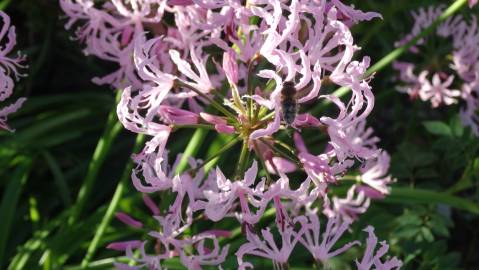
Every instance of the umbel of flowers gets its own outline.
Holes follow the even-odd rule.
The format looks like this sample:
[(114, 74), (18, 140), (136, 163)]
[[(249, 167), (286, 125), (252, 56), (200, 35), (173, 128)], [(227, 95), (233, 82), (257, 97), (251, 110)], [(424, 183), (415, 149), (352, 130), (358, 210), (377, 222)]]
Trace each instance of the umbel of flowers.
[[(360, 11), (337, 0), (294, 0), (290, 1), (268, 0), (239, 1), (207, 0), (135, 0), (127, 1), (113, 0), (99, 6), (88, 0), (59, 0), (70, 19), (66, 27), (78, 22), (82, 23), (76, 36), (86, 43), (86, 52), (120, 64), (120, 71), (99, 81), (118, 86), (129, 84), (123, 91), (117, 111), (121, 123), (130, 131), (151, 136), (143, 150), (132, 158), (136, 165), (132, 173), (133, 186), (140, 192), (174, 194), (171, 205), (162, 211), (146, 196), (145, 201), (160, 226), (148, 233), (153, 238), (150, 242), (134, 241), (111, 243), (110, 248), (125, 250), (128, 256), (137, 262), (136, 266), (117, 264), (119, 269), (162, 269), (162, 261), (178, 256), (187, 269), (200, 269), (205, 265), (221, 266), (228, 255), (236, 255), (239, 269), (253, 268), (250, 258), (255, 256), (270, 259), (276, 269), (286, 268), (292, 251), (301, 244), (306, 248), (318, 265), (326, 264), (329, 259), (360, 243), (356, 241), (340, 247), (334, 246), (355, 218), (367, 210), (371, 200), (386, 197), (392, 179), (388, 175), (389, 155), (377, 147), (378, 139), (366, 125), (366, 120), (374, 105), (374, 96), (365, 74), (371, 59), (354, 60), (354, 55), (360, 48), (355, 45), (350, 29), (357, 23), (381, 17), (378, 13)], [(171, 165), (167, 148), (169, 136), (180, 128), (207, 128), (232, 137), (210, 160), (189, 159), (189, 168), (182, 171), (177, 168), (181, 155)], [(369, 226), (365, 255), (356, 261), (357, 269), (398, 269), (402, 263), (396, 258), (382, 258), (389, 248), (384, 242), (376, 252), (377, 239)], [(213, 229), (192, 235), (192, 227), (198, 219), (207, 219), (218, 224), (227, 219), (237, 221), (243, 230), (244, 242), (236, 251), (219, 243), (232, 234), (227, 230)], [(344, 198), (330, 197), (328, 186), (341, 184), (344, 174), (358, 169), (360, 174)], [(239, 147), (235, 171), (226, 174), (220, 166), (208, 172), (204, 166), (225, 155), (230, 155)], [(296, 111), (299, 106), (313, 107), (318, 103), (330, 104), (338, 112), (333, 116)], [(321, 150), (302, 134), (307, 130), (316, 130), (326, 146)], [(323, 90), (335, 87), (350, 88), (350, 96), (344, 100)], [(143, 228), (144, 224), (121, 212), (117, 217), (135, 228)], [(272, 211), (276, 214), (274, 226), (260, 227), (260, 220)], [(319, 213), (328, 218), (324, 231), (320, 229)], [(175, 22), (162, 19), (167, 12)], [(147, 250), (152, 241), (155, 248)], [(261, 169), (265, 177), (258, 176)]]
[[(424, 101), (430, 101), (433, 108), (452, 105), (462, 100), (463, 104), (460, 113), (463, 124), (470, 127), (475, 134), (479, 137), (479, 31), (475, 15), (469, 21), (459, 14), (448, 19), (437, 27), (436, 36), (443, 39), (451, 40), (452, 47), (447, 52), (452, 57), (444, 57), (448, 61), (443, 61), (436, 57), (429, 58), (419, 65), (408, 62), (396, 62), (393, 67), (399, 71), (398, 79), (402, 84), (397, 90), (409, 94), (412, 99), (419, 98)], [(434, 20), (438, 18), (444, 10), (444, 6), (431, 6), (427, 8), (422, 8), (412, 13), (414, 20), (412, 32), (404, 37), (397, 45), (400, 45), (411, 40), (417, 34), (431, 25)], [(426, 55), (427, 45), (430, 38), (420, 40), (411, 50), (412, 55)], [(469, 1), (472, 6), (477, 1)], [(441, 51), (441, 48), (434, 48), (435, 51)]]
[[(12, 57), (12, 51), (16, 44), (16, 36), (15, 27), (10, 25), (10, 17), (4, 12), (0, 11), (1, 24), (0, 31), (0, 102), (3, 102), (13, 94), (14, 83), (14, 79), (17, 80), (23, 75), (17, 69), (26, 67), (21, 64), (26, 58), (18, 54), (16, 57)], [(11, 131), (13, 131), (6, 122), (9, 115), (17, 111), (22, 105), (25, 102), (26, 98), (18, 98), (15, 102), (0, 109), (0, 129)]]

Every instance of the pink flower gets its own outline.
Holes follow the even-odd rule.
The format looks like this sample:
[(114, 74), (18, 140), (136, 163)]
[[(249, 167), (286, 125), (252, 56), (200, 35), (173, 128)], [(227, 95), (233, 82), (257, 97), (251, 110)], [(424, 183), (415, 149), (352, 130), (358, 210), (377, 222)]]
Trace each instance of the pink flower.
[(96, 56), (104, 60), (118, 63), (120, 67), (118, 70), (102, 78), (94, 78), (92, 81), (98, 84), (109, 84), (116, 88), (123, 88), (127, 86), (132, 85), (135, 89), (141, 87), (141, 83), (135, 71), (134, 65), (132, 65), (133, 41), (138, 36), (143, 35), (145, 24), (152, 23), (157, 23), (161, 21), (166, 5), (166, 1), (138, 0), (132, 0), (129, 5), (125, 5), (121, 0), (113, 0), (104, 4), (101, 8), (96, 8), (93, 1), (89, 0), (60, 0), (60, 5), (63, 10), (69, 19), (65, 26), (66, 30), (72, 28), (74, 24), (80, 24), (76, 31), (76, 38), (86, 44), (85, 53)]
[(246, 236), (248, 242), (241, 246), (236, 253), (238, 261), (239, 269), (254, 268), (251, 263), (242, 261), (245, 255), (252, 255), (261, 257), (271, 259), (276, 269), (282, 269), (283, 265), (287, 264), (289, 256), (297, 243), (301, 235), (301, 232), (295, 232), (293, 228), (288, 225), (283, 231), (279, 230), (281, 237), (281, 245), (277, 244), (269, 228), (264, 229), (260, 232), (264, 240), (263, 240), (257, 235), (251, 232), (247, 231)]
[[(393, 63), (393, 68), (400, 72), (399, 73), (398, 80), (402, 82), (405, 86), (398, 86), (397, 89), (399, 92), (408, 94), (412, 98), (410, 99), (415, 99), (419, 97), (419, 92), (421, 88), (421, 83), (418, 77), (414, 73), (414, 68), (415, 68), (414, 64), (405, 62), (399, 62), (397, 61)], [(421, 74), (419, 74), (419, 77), (425, 76)], [(427, 72), (426, 70), (422, 72)]]
[(225, 177), (219, 169), (216, 170), (217, 191), (211, 190), (205, 191), (204, 195), (207, 200), (205, 206), (205, 213), (210, 220), (217, 221), (221, 220), (230, 210), (238, 198), (240, 200), (241, 210), (244, 215), (250, 215), (247, 201), (248, 199), (248, 195), (256, 193), (252, 187), (256, 178), (258, 169), (256, 161), (254, 161), (252, 166), (245, 172), (244, 179), (240, 181), (236, 181), (232, 182)]
[(115, 268), (121, 270), (139, 270), (145, 267), (149, 269), (161, 270), (160, 257), (154, 255), (150, 255), (146, 253), (145, 248), (146, 242), (143, 242), (139, 248), (140, 254), (140, 259), (133, 255), (133, 248), (136, 248), (136, 244), (134, 245), (127, 245), (126, 252), (126, 256), (130, 259), (134, 261), (140, 265), (135, 266), (131, 266), (127, 264), (118, 263), (114, 263)]
[[(220, 249), (218, 239), (213, 235), (203, 233), (195, 236), (191, 240), (191, 244), (194, 248), (194, 250), (198, 253), (189, 255), (184, 248), (180, 250), (180, 258), (182, 263), (187, 269), (196, 270), (202, 270), (201, 265), (213, 265), (211, 266), (219, 265), (224, 262), (228, 253), (229, 246), (227, 245)], [(213, 241), (213, 249), (211, 250), (204, 245), (207, 239)]]
[[(164, 151), (165, 145), (170, 132), (170, 128), (165, 128), (164, 130), (159, 132), (145, 147), (142, 152), (134, 156), (133, 157), (133, 162), (137, 165), (133, 171), (132, 176), (132, 180), (135, 187), (140, 191), (149, 193), (160, 190), (164, 190), (172, 187), (172, 179), (171, 177), (173, 172), (168, 173), (166, 168), (168, 160), (165, 160), (166, 154)], [(142, 179), (137, 176), (141, 174), (143, 179)]]
[(453, 75), (449, 76), (446, 80), (442, 82), (439, 74), (437, 73), (433, 75), (431, 82), (424, 77), (428, 76), (426, 72), (419, 77), (419, 81), (423, 84), (419, 92), (419, 96), (423, 101), (430, 100), (433, 108), (438, 106), (442, 104), (449, 105), (457, 103), (457, 99), (455, 99), (461, 95), (461, 91), (454, 89), (449, 89), (449, 87), (452, 83), (454, 79)]
[(478, 3), (478, 0), (468, 0), (469, 6), (469, 7), (473, 8), (472, 7)]
[(356, 220), (359, 215), (365, 212), (368, 208), (370, 204), (370, 199), (361, 191), (357, 192), (357, 187), (358, 186), (354, 185), (348, 190), (346, 198), (339, 198), (335, 196), (332, 199), (332, 204), (326, 196), (325, 203), (323, 212), (327, 217), (332, 218), (338, 216), (347, 221), (352, 221)]
[(6, 122), (7, 120), (8, 115), (17, 111), (23, 104), (26, 100), (26, 98), (20, 98), (12, 104), (7, 106), (0, 109), (0, 128), (3, 129), (10, 131), (14, 131), (14, 129), (10, 128)]
[(382, 194), (386, 195), (390, 193), (390, 188), (387, 186), (394, 181), (393, 180), (390, 175), (387, 175), (389, 169), (390, 161), (390, 156), (386, 151), (382, 151), (377, 157), (378, 158), (368, 160), (362, 168), (360, 168), (361, 174), (361, 182), (378, 191)]
[[(350, 221), (366, 211), (370, 201), (367, 193), (353, 187), (344, 199), (333, 197), (332, 202), (328, 199), (328, 186), (354, 166), (366, 162), (365, 172), (368, 183), (385, 189), (387, 166), (377, 160), (381, 151), (376, 145), (379, 140), (365, 124), (374, 106), (374, 97), (368, 78), (364, 78), (370, 61), (369, 56), (354, 62), (354, 55), (360, 48), (355, 45), (349, 25), (377, 17), (378, 14), (359, 11), (338, 1), (308, 1), (252, 0), (245, 5), (242, 1), (208, 0), (174, 1), (163, 10), (172, 14), (173, 22), (145, 35), (137, 30), (149, 27), (145, 19), (156, 18), (154, 10), (145, 17), (134, 7), (119, 1), (112, 11), (96, 8), (78, 0), (72, 7), (72, 18), (91, 9), (103, 16), (98, 22), (78, 16), (78, 20), (88, 20), (92, 27), (88, 33), (101, 33), (105, 36), (85, 35), (94, 44), (100, 46), (96, 52), (103, 57), (111, 51), (112, 59), (126, 59), (120, 66), (140, 81), (140, 88), (133, 85), (124, 89), (117, 111), (121, 123), (130, 131), (151, 136), (143, 150), (133, 157), (135, 165), (132, 175), (133, 185), (142, 193), (171, 190), (176, 197), (163, 214), (147, 200), (160, 226), (149, 233), (161, 249), (155, 262), (144, 255), (140, 264), (158, 268), (161, 260), (178, 256), (183, 264), (190, 269), (199, 269), (207, 265), (221, 265), (228, 252), (228, 245), (221, 249), (214, 229), (194, 235), (188, 233), (195, 220), (207, 218), (216, 223), (233, 216), (240, 223), (248, 241), (236, 252), (240, 269), (251, 268), (253, 264), (243, 261), (243, 256), (258, 256), (271, 259), (277, 267), (286, 266), (289, 257), (298, 241), (308, 246), (316, 259), (325, 260), (342, 252), (355, 242), (332, 252), (332, 246), (345, 231)], [(218, 167), (207, 174), (203, 166), (212, 160), (203, 161), (189, 158), (185, 172), (177, 171), (178, 159), (170, 166), (167, 147), (169, 136), (184, 125), (206, 127), (225, 136), (232, 133), (242, 144), (240, 153), (225, 147), (218, 153), (239, 156), (234, 175)], [(295, 147), (282, 137), (290, 133), (283, 117), (284, 106), (283, 87), (288, 83), (294, 85), (298, 104), (312, 104), (326, 98), (339, 114), (333, 116), (305, 114), (295, 115), (291, 126), (299, 132), (294, 136)], [(316, 130), (325, 134), (317, 138), (326, 146), (322, 153), (313, 153), (299, 134), (306, 129)], [(276, 211), (276, 224), (282, 243), (276, 242), (271, 229), (264, 229), (258, 235), (254, 226), (259, 226), (262, 216), (271, 211)], [(351, 88), (351, 95), (341, 98), (321, 93), (322, 83)], [(325, 238), (319, 239), (319, 221), (310, 215), (322, 210), (335, 220), (328, 223)], [(325, 209), (311, 209), (322, 202)], [(266, 177), (259, 178), (260, 166)], [(120, 72), (113, 76), (115, 81), (121, 77)], [(124, 20), (121, 27), (112, 25)], [(105, 23), (113, 16), (112, 24)], [(149, 3), (137, 0), (131, 3)], [(299, 182), (294, 178), (303, 175)]]
[(200, 113), (200, 117), (205, 121), (209, 123), (214, 125), (216, 130), (221, 133), (231, 134), (235, 132), (235, 130), (233, 126), (228, 125), (227, 121), (224, 119), (220, 117), (216, 116), (206, 113)]
[(326, 228), (323, 234), (320, 234), (320, 224), (318, 216), (316, 213), (312, 213), (305, 216), (300, 216), (295, 218), (295, 222), (299, 222), (305, 231), (299, 240), (302, 245), (311, 253), (316, 261), (325, 262), (329, 259), (343, 253), (354, 245), (359, 244), (359, 241), (354, 241), (346, 244), (340, 248), (333, 251), (332, 250), (340, 238), (349, 227), (350, 223), (349, 221), (343, 221), (338, 217), (328, 219)]
[(223, 68), (225, 72), (226, 77), (227, 77), (230, 84), (235, 86), (238, 82), (239, 78), (238, 69), (238, 65), (236, 61), (236, 52), (233, 51), (235, 50), (230, 50), (226, 52), (225, 52), (223, 56)]
[(378, 240), (374, 233), (374, 227), (368, 226), (364, 231), (368, 232), (368, 237), (366, 241), (366, 249), (363, 257), (361, 261), (356, 260), (357, 270), (368, 270), (372, 269), (385, 270), (398, 269), (402, 266), (402, 262), (395, 257), (389, 259), (384, 262), (381, 261), (381, 257), (383, 257), (387, 252), (389, 248), (385, 241), (381, 242), (381, 247), (375, 252), (376, 245)]
[(334, 168), (330, 166), (330, 164), (332, 157), (326, 154), (322, 154), (317, 156), (309, 153), (299, 133), (295, 133), (294, 136), (295, 143), (298, 150), (298, 157), (304, 167), (305, 171), (312, 180), (317, 186), (321, 186), (321, 183), (332, 183), (336, 182), (336, 174), (339, 174), (340, 172), (334, 170)]
[[(447, 38), (452, 42), (452, 49), (450, 53), (452, 56), (452, 61), (447, 65), (443, 67), (438, 67), (436, 63), (427, 63), (428, 58), (423, 65), (427, 67), (422, 70), (410, 63), (402, 62), (397, 62), (394, 66), (400, 73), (398, 80), (405, 84), (402, 86), (398, 87), (398, 91), (407, 93), (414, 99), (419, 97), (424, 101), (430, 100), (433, 108), (443, 105), (451, 105), (457, 103), (461, 96), (466, 102), (466, 106), (461, 109), (461, 115), (464, 125), (472, 127), (475, 133), (479, 134), (475, 128), (475, 114), (473, 111), (475, 107), (475, 98), (470, 96), (471, 90), (471, 85), (476, 80), (479, 57), (479, 51), (477, 45), (479, 41), (479, 32), (477, 24), (477, 20), (474, 16), (469, 20), (460, 15), (450, 17), (438, 25), (436, 32), (437, 36), (444, 39)], [(409, 41), (423, 30), (431, 25), (433, 21), (439, 17), (444, 11), (444, 5), (435, 7), (431, 6), (427, 8), (422, 8), (412, 14), (414, 21), (412, 33), (405, 36), (397, 45), (402, 45)], [(425, 39), (421, 39), (412, 49), (413, 53), (420, 55)], [(474, 5), (478, 1), (469, 1), (470, 6)], [(432, 78), (428, 78), (428, 74), (433, 74)], [(452, 85), (462, 90), (453, 89)], [(456, 75), (450, 74), (451, 69)]]
[[(16, 38), (15, 27), (10, 25), (10, 17), (2, 11), (0, 11), (0, 16), (3, 20), (3, 24), (0, 31), (0, 43), (5, 44), (0, 47), (0, 101), (4, 101), (12, 95), (14, 86), (14, 82), (11, 76), (14, 76), (16, 80), (25, 75), (20, 73), (18, 69), (27, 67), (21, 64), (25, 59), (25, 57), (18, 55), (17, 57), (13, 58), (9, 56), (12, 52), (13, 49), (16, 44)], [(7, 123), (7, 119), (9, 115), (17, 111), (23, 104), (26, 100), (26, 98), (20, 98), (13, 103), (0, 109), (0, 129), (4, 129), (10, 131), (14, 131), (14, 129), (10, 128)], [(5, 36), (8, 40), (4, 40)]]
[(375, 18), (381, 18), (382, 20), (382, 16), (378, 13), (374, 12), (363, 12), (359, 10), (354, 9), (354, 6), (348, 6), (342, 3), (338, 0), (332, 0), (332, 3), (337, 7), (340, 12), (339, 16), (341, 21), (343, 21), (348, 25), (352, 25), (357, 23), (361, 21), (367, 21), (371, 20)]
[[(0, 42), (5, 43), (0, 50), (0, 66), (2, 73), (10, 77), (12, 72), (17, 80), (22, 76), (26, 76), (18, 71), (19, 68), (25, 68), (27, 67), (21, 64), (25, 59), (25, 57), (20, 55), (14, 58), (9, 56), (16, 44), (16, 38), (15, 27), (10, 25), (10, 19), (8, 15), (2, 11), (0, 11), (0, 16), (3, 20), (3, 24), (0, 31)], [(6, 36), (7, 41), (3, 41)], [(0, 94), (4, 95), (3, 90)]]

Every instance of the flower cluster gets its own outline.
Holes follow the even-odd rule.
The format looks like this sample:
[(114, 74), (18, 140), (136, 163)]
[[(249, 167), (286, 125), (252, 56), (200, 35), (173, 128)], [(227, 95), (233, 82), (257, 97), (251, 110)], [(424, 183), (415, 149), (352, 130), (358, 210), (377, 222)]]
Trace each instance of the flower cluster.
[[(479, 89), (477, 83), (479, 79), (479, 52), (477, 44), (479, 43), (479, 34), (476, 16), (468, 21), (460, 15), (449, 18), (438, 26), (436, 32), (437, 36), (444, 39), (450, 39), (452, 46), (448, 51), (451, 55), (450, 61), (444, 62), (441, 58), (433, 57), (427, 59), (425, 65), (417, 65), (407, 62), (396, 62), (393, 67), (400, 72), (398, 78), (403, 84), (397, 90), (409, 94), (413, 99), (418, 98), (424, 101), (430, 101), (433, 108), (455, 104), (462, 99), (465, 104), (461, 110), (461, 117), (464, 125), (471, 127), (475, 134), (479, 135), (478, 107), (479, 103)], [(431, 25), (434, 20), (438, 18), (445, 8), (441, 6), (436, 7), (430, 6), (411, 13), (414, 19), (414, 25), (410, 34), (400, 41), (397, 46), (407, 42), (424, 29)], [(431, 46), (428, 39), (422, 39), (411, 49), (411, 53), (418, 56), (425, 54), (425, 50)], [(435, 51), (441, 50), (434, 47)]]
[[(26, 67), (21, 64), (25, 59), (24, 56), (18, 55), (14, 57), (11, 56), (12, 51), (16, 44), (16, 38), (15, 27), (10, 25), (10, 17), (4, 12), (0, 11), (0, 15), (3, 24), (0, 31), (0, 43), (2, 43), (0, 50), (0, 101), (4, 101), (13, 94), (14, 83), (14, 79), (18, 80), (23, 75), (17, 69)], [(0, 129), (12, 131), (14, 130), (8, 126), (7, 121), (8, 115), (17, 111), (22, 105), (25, 102), (26, 98), (19, 98), (14, 103), (0, 109)]]
[(59, 0), (61, 7), (69, 19), (64, 27), (69, 30), (76, 25), (79, 25), (76, 30), (75, 38), (86, 45), (84, 52), (87, 55), (92, 55), (106, 61), (117, 63), (120, 66), (118, 70), (110, 74), (100, 78), (94, 78), (93, 82), (101, 85), (105, 84), (117, 88), (121, 88), (130, 85), (137, 87), (141, 87), (141, 82), (135, 71), (132, 58), (133, 50), (133, 41), (135, 36), (143, 34), (147, 27), (158, 35), (162, 35), (165, 30), (156, 24), (161, 21), (166, 4), (166, 0), (135, 0), (127, 1), (117, 0), (107, 1), (101, 5), (92, 0)]
[[(389, 155), (377, 146), (379, 140), (366, 125), (366, 119), (374, 107), (374, 95), (365, 74), (370, 62), (369, 56), (358, 61), (353, 59), (359, 48), (354, 42), (350, 28), (358, 23), (381, 17), (377, 13), (360, 11), (337, 0), (254, 0), (245, 2), (234, 0), (175, 0), (167, 2), (158, 0), (111, 1), (98, 8), (91, 0), (59, 0), (70, 19), (67, 27), (80, 20), (88, 22), (78, 29), (77, 36), (87, 44), (86, 51), (101, 58), (119, 62), (122, 69), (104, 81), (116, 86), (127, 84), (117, 108), (118, 117), (127, 130), (151, 136), (142, 151), (134, 156), (133, 185), (142, 193), (166, 192), (164, 201), (171, 201), (167, 211), (161, 212), (150, 199), (145, 199), (161, 228), (148, 234), (155, 239), (154, 252), (147, 252), (148, 246), (139, 240), (113, 244), (109, 247), (124, 250), (140, 264), (134, 267), (118, 264), (119, 269), (137, 269), (145, 265), (152, 269), (160, 269), (163, 260), (178, 256), (187, 269), (199, 269), (205, 265), (221, 265), (230, 251), (228, 244), (220, 248), (221, 239), (230, 236), (229, 232), (218, 229), (196, 232), (194, 220), (207, 219), (219, 224), (224, 220), (238, 220), (246, 238), (244, 244), (235, 251), (240, 269), (252, 268), (253, 264), (245, 257), (256, 256), (271, 259), (277, 269), (285, 268), (292, 252), (299, 243), (310, 251), (315, 261), (321, 264), (358, 243), (353, 242), (333, 251), (333, 247), (352, 221), (367, 210), (371, 199), (380, 199), (387, 195), (392, 178), (388, 175)], [(232, 137), (215, 156), (206, 160), (188, 158), (188, 167), (185, 171), (177, 165), (187, 157), (179, 155), (171, 167), (167, 149), (168, 139), (175, 130), (192, 127), (208, 129)], [(358, 269), (398, 269), (402, 263), (395, 258), (381, 261), (388, 248), (386, 243), (374, 254), (377, 241), (370, 227), (365, 256), (357, 265)], [(204, 166), (217, 161), (221, 154), (236, 150), (240, 148), (235, 171), (228, 175), (220, 166), (210, 172)], [(330, 195), (329, 185), (344, 182), (346, 173), (355, 171), (360, 173), (344, 199)], [(298, 111), (300, 107), (311, 107), (317, 103), (329, 104), (338, 110), (335, 115)], [(346, 101), (328, 91), (336, 87), (348, 87), (351, 94)], [(262, 229), (260, 222), (271, 213), (276, 213), (275, 226)], [(133, 227), (142, 228), (143, 224), (121, 213), (118, 218)], [(325, 233), (321, 237), (318, 215), (322, 211), (328, 219)], [(324, 145), (322, 150), (315, 144), (308, 144), (310, 130)], [(173, 23), (163, 18), (164, 12), (172, 15)], [(132, 256), (134, 247), (140, 251), (140, 258)]]

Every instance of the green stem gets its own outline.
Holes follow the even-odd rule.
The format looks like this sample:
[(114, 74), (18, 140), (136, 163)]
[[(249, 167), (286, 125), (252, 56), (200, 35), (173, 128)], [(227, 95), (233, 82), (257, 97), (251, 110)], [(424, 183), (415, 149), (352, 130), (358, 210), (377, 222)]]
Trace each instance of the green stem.
[(215, 154), (229, 141), (229, 135), (220, 133), (213, 139), (211, 144), (209, 146), (206, 155), (208, 161), (211, 157), (215, 155), (216, 157), (206, 164), (205, 163), (204, 169), (205, 167), (205, 172), (209, 172), (217, 163), (220, 157)]
[(273, 141), (277, 144), (289, 151), (292, 155), (296, 155), (296, 150), (294, 148), (287, 144), (279, 140), (274, 139)]
[[(91, 241), (86, 254), (81, 263), (81, 266), (86, 269), (97, 249), (98, 245), (106, 230), (112, 220), (121, 198), (123, 194), (131, 174), (131, 170), (133, 169), (133, 163), (130, 158), (125, 168), (118, 184), (105, 214), (96, 230), (92, 241)], [(144, 134), (139, 134), (136, 138), (135, 143), (133, 147), (132, 153), (136, 153), (140, 151), (145, 139)]]
[[(253, 76), (253, 72), (254, 64), (258, 61), (260, 56), (256, 55), (249, 61), (248, 66), (247, 85), (247, 90), (250, 97), (254, 95), (253, 80), (252, 81)], [(248, 101), (248, 114), (249, 122), (252, 123), (253, 117), (253, 100), (250, 98)]]
[(444, 204), (479, 215), (479, 204), (475, 202), (448, 194), (444, 192), (440, 192), (421, 189), (413, 188), (393, 187), (390, 195), (386, 197), (385, 202), (396, 202), (419, 203), (439, 203)]
[(173, 127), (173, 131), (175, 131), (182, 128), (202, 129), (207, 129), (211, 130), (215, 129), (215, 127), (211, 125), (205, 124), (189, 124), (187, 125), (174, 125)]
[(267, 188), (272, 182), (272, 180), (271, 176), (268, 171), (267, 168), (266, 164), (259, 150), (259, 148), (256, 142), (257, 141), (253, 141), (253, 143), (254, 149), (263, 168), (265, 172), (266, 178), (266, 184)]
[[(416, 188), (402, 187), (392, 187), (391, 192), (382, 202), (389, 203), (414, 204), (420, 203), (429, 204), (443, 204), (448, 205), (452, 207), (470, 212), (479, 215), (479, 204), (473, 201), (459, 197), (443, 192)], [(333, 187), (334, 193), (338, 195), (342, 196), (347, 193), (348, 185), (343, 187)]]
[[(118, 135), (122, 128), (122, 125), (117, 121), (116, 106), (117, 103), (115, 102), (113, 107), (109, 113), (105, 129), (102, 136), (98, 142), (91, 161), (90, 161), (86, 176), (82, 182), (83, 183), (79, 191), (76, 203), (67, 224), (71, 225), (77, 221), (85, 207), (86, 202), (90, 199), (94, 184), (100, 169), (105, 161), (115, 139)], [(119, 90), (116, 98), (117, 102), (121, 96), (121, 92)]]
[(209, 130), (206, 129), (197, 129), (194, 133), (187, 146), (177, 167), (176, 166), (175, 175), (179, 174), (185, 171), (188, 164), (188, 158), (190, 157), (194, 157), (198, 152), (202, 143), (203, 143)]
[(248, 140), (243, 140), (242, 149), (241, 148), (240, 158), (236, 168), (235, 174), (235, 178), (238, 179), (239, 179), (242, 177), (243, 169), (245, 166), (246, 158), (248, 154), (249, 151), (248, 146)]
[(187, 88), (191, 90), (208, 101), (215, 108), (233, 121), (236, 121), (237, 117), (216, 101), (208, 96), (197, 89), (188, 84), (182, 83), (181, 81), (177, 81), (178, 86)]
[(239, 141), (239, 137), (238, 136), (234, 138), (233, 138), (220, 149), (211, 156), (202, 162), (198, 167), (190, 169), (189, 171), (193, 171), (196, 172), (200, 169), (205, 166), (213, 160), (217, 159), (218, 157), (235, 145)]
[(260, 139), (264, 144), (275, 152), (275, 154), (278, 154), (283, 157), (289, 160), (294, 163), (298, 166), (300, 167), (302, 166), (300, 161), (294, 156), (293, 156), (289, 153), (282, 150), (271, 144), (265, 140), (261, 138)]

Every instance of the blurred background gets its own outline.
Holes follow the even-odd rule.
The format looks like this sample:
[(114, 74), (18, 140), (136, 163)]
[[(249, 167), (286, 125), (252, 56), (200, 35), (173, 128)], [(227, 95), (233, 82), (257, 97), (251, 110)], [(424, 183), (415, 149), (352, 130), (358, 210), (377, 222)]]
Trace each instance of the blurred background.
[[(15, 133), (0, 131), (0, 269), (78, 269), (87, 249), (120, 181), (125, 183), (118, 210), (130, 213), (154, 227), (156, 223), (147, 213), (140, 194), (129, 183), (129, 169), (125, 170), (135, 141), (135, 135), (121, 128), (115, 129), (105, 144), (112, 146), (105, 156), (93, 154), (99, 139), (113, 121), (107, 117), (115, 105), (116, 91), (106, 86), (97, 86), (90, 81), (93, 77), (105, 75), (115, 69), (115, 65), (83, 54), (81, 45), (71, 38), (73, 33), (64, 29), (65, 19), (56, 0), (2, 0), (0, 8), (8, 13), (17, 29), (17, 49), (28, 56), (28, 76), (15, 85), (15, 97), (26, 96), (28, 100), (20, 111), (11, 117), (9, 124), (16, 129)], [(397, 74), (390, 66), (375, 74), (372, 84), (376, 99), (375, 109), (367, 121), (381, 140), (380, 145), (392, 155), (391, 173), (397, 180), (396, 186), (436, 192), (428, 193), (403, 194), (399, 191), (382, 201), (373, 201), (370, 208), (353, 226), (353, 233), (343, 241), (366, 238), (361, 229), (368, 224), (373, 225), (379, 238), (389, 242), (392, 252), (406, 263), (403, 269), (479, 269), (479, 215), (470, 205), (479, 207), (479, 139), (462, 127), (458, 117), (459, 105), (432, 110), (429, 103), (410, 100), (409, 96), (396, 92), (394, 79)], [(353, 26), (354, 39), (362, 48), (358, 55), (370, 55), (373, 64), (394, 49), (394, 44), (400, 37), (409, 32), (413, 22), (409, 12), (423, 6), (443, 4), (449, 5), (452, 1), (361, 0), (352, 2), (360, 9), (382, 13), (383, 19)], [(112, 241), (142, 238), (141, 234), (114, 219), (98, 244), (98, 248), (88, 269), (111, 269), (113, 261), (123, 259), (122, 253), (104, 249)], [(102, 164), (91, 182), (93, 194), (85, 203), (83, 214), (72, 226), (65, 226), (85, 181), (93, 155)], [(184, 150), (195, 130), (187, 130), (175, 133), (169, 148), (173, 156)], [(224, 142), (224, 138), (206, 133), (204, 142), (194, 155), (203, 158)], [(299, 252), (293, 258), (292, 269), (307, 269), (308, 259)], [(332, 269), (348, 269), (339, 256), (332, 264)], [(472, 10), (465, 8), (460, 11), (467, 17), (478, 15), (478, 7)], [(182, 269), (178, 262), (170, 261), (168, 269)], [(357, 254), (354, 249), (342, 256), (356, 258)], [(233, 269), (235, 261), (227, 261), (224, 269)], [(259, 269), (269, 269), (268, 265), (258, 261)], [(227, 164), (229, 160), (220, 160), (219, 164)], [(338, 194), (345, 193), (338, 188)], [(441, 46), (451, 46), (445, 42)]]

